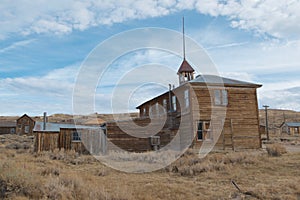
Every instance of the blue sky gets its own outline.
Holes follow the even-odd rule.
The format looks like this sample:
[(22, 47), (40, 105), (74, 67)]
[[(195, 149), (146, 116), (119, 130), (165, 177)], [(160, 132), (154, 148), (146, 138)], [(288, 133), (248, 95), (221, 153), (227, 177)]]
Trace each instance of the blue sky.
[[(296, 0), (283, 1), (241, 0), (200, 0), (174, 1), (170, 0), (156, 1), (149, 0), (139, 1), (128, 0), (124, 1), (47, 1), (29, 2), (24, 0), (16, 1), (2, 0), (0, 7), (0, 98), (1, 107), (0, 115), (19, 115), (26, 113), (33, 115), (40, 115), (46, 110), (49, 114), (60, 113), (73, 113), (73, 90), (81, 65), (95, 47), (110, 38), (125, 31), (150, 27), (164, 28), (180, 32), (182, 27), (182, 16), (185, 15), (185, 31), (187, 36), (198, 43), (205, 51), (215, 65), (219, 73), (226, 77), (263, 84), (262, 88), (258, 89), (259, 105), (268, 104), (271, 108), (300, 110), (300, 58), (299, 54), (300, 46), (300, 2)], [(95, 104), (94, 111), (100, 113), (110, 112), (111, 99), (113, 99), (113, 90), (119, 80), (126, 72), (147, 64), (155, 63), (170, 67), (175, 72), (167, 79), (177, 84), (176, 72), (181, 62), (182, 57), (155, 50), (139, 50), (121, 56), (110, 65), (105, 78), (99, 82), (95, 89)], [(131, 98), (125, 101), (125, 108), (117, 111), (129, 110), (133, 112), (135, 106), (167, 89), (167, 85), (150, 84), (137, 87)], [(149, 71), (144, 73), (139, 71), (140, 78), (146, 75), (154, 80), (158, 73)], [(191, 53), (187, 45), (187, 60)], [(203, 61), (201, 68), (205, 69), (207, 63)], [(122, 47), (115, 44), (114, 48)], [(180, 47), (182, 41), (177, 41)]]

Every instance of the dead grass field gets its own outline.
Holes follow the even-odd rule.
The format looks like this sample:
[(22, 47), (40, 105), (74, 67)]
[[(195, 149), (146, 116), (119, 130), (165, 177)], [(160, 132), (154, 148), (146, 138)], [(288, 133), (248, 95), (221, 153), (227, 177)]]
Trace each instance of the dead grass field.
[[(117, 171), (107, 167), (100, 163), (91, 156), (85, 155), (80, 156), (73, 152), (48, 152), (40, 154), (32, 153), (31, 141), (27, 138), (14, 136), (6, 136), (10, 139), (1, 140), (0, 147), (0, 198), (15, 199), (109, 199), (120, 200), (143, 199), (240, 199), (300, 199), (300, 152), (289, 152), (271, 156), (265, 150), (237, 152), (213, 153), (200, 160), (194, 152), (189, 151), (177, 161), (164, 169), (152, 173), (132, 174)], [(233, 179), (243, 192), (238, 191), (231, 182)], [(128, 160), (133, 164), (140, 164), (135, 160)]]

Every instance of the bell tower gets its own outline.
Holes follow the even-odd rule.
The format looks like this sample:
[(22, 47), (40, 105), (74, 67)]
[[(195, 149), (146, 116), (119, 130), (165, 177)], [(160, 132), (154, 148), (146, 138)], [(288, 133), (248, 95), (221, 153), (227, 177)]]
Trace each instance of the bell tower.
[(194, 70), (191, 66), (186, 60), (185, 49), (185, 40), (184, 23), (184, 16), (183, 19), (183, 51), (183, 61), (177, 73), (179, 77), (179, 85), (185, 84), (184, 83), (194, 79)]

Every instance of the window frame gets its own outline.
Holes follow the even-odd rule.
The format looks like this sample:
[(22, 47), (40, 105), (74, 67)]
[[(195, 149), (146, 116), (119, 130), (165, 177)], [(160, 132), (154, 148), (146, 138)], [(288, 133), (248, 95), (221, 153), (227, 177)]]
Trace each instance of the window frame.
[(166, 114), (167, 111), (167, 99), (163, 99), (163, 107)]
[[(197, 122), (197, 131), (196, 133), (197, 141), (213, 141), (213, 135), (211, 129), (211, 123), (210, 121), (200, 120), (198, 121)], [(201, 140), (199, 136), (199, 134), (201, 131)], [(201, 123), (201, 129), (200, 131), (199, 126)]]
[(214, 105), (217, 106), (228, 106), (228, 91), (224, 89), (215, 89), (214, 92)]
[(172, 98), (172, 111), (177, 111), (177, 99), (175, 95), (173, 95)]
[(72, 142), (81, 142), (81, 132), (76, 130), (77, 131), (73, 131), (72, 134)]
[(190, 105), (189, 98), (189, 91), (187, 88), (184, 92), (185, 107), (187, 109), (188, 109)]
[(24, 128), (24, 133), (29, 133), (30, 131), (30, 126), (29, 125), (25, 125)]

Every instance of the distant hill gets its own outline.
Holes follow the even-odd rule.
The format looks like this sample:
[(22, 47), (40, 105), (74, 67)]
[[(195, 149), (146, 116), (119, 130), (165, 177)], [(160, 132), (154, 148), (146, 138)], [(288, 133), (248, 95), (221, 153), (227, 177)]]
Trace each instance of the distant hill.
[[(300, 112), (289, 110), (272, 109), (268, 109), (268, 123), (270, 128), (279, 128), (282, 123), (286, 121), (287, 122), (300, 122)], [(265, 111), (264, 109), (260, 109), (259, 112), (260, 123), (261, 125), (265, 125)]]

